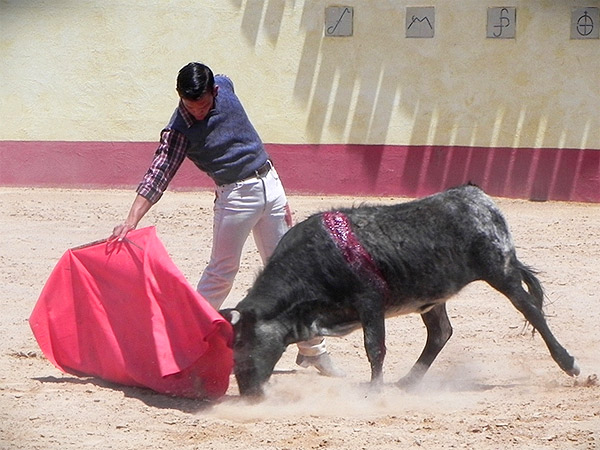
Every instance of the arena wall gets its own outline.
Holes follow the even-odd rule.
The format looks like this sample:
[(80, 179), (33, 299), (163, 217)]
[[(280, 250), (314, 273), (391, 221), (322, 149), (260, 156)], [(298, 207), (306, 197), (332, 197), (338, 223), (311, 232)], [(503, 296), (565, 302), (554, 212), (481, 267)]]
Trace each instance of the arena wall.
[[(491, 0), (429, 1), (435, 12), (432, 38), (406, 38), (413, 3), (403, 0), (347, 1), (342, 4), (322, 1), (230, 0), (201, 2), (189, 0), (137, 2), (77, 0), (1, 0), (0, 5), (0, 120), (0, 185), (51, 186), (134, 187), (149, 165), (160, 132), (178, 102), (173, 83), (180, 66), (197, 59), (230, 76), (253, 122), (263, 138), (290, 192), (337, 194), (419, 196), (470, 180), (494, 195), (530, 199), (600, 202), (600, 94), (597, 75), (600, 71), (600, 39), (572, 39), (573, 9), (600, 6), (597, 0), (523, 0), (500, 4)], [(516, 7), (515, 38), (499, 39), (486, 37), (488, 7)], [(353, 8), (352, 36), (328, 36), (325, 8), (336, 5)], [(186, 162), (171, 186), (175, 189), (210, 189), (210, 180)]]

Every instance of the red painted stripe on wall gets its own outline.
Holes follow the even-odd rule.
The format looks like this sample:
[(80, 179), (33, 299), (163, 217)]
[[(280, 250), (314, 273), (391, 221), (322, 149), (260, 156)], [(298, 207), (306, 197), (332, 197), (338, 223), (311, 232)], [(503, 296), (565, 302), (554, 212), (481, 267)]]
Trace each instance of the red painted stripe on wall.
[[(467, 182), (474, 182), (494, 196), (525, 199), (600, 202), (600, 149), (504, 148), (429, 146), (362, 145), (325, 144), (321, 145), (285, 144), (265, 144), (289, 193), (420, 197)], [(97, 188), (136, 187), (150, 163), (157, 144), (142, 142), (0, 141), (0, 185), (10, 186), (87, 187)], [(172, 182), (171, 190), (212, 189), (212, 181), (187, 160)]]

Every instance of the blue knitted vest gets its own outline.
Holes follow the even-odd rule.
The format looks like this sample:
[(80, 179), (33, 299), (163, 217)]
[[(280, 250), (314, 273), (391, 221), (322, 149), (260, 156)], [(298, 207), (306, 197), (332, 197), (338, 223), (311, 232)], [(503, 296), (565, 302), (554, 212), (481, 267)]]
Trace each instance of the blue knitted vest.
[(235, 94), (233, 84), (230, 79), (224, 76), (215, 76), (215, 84), (219, 86), (218, 95), (215, 100), (215, 107), (203, 121), (195, 121), (189, 128), (177, 107), (166, 128), (170, 128), (178, 131), (185, 135), (189, 142), (187, 153), (188, 158), (200, 169), (205, 172), (219, 185), (232, 183), (246, 178), (267, 162), (268, 156), (257, 132), (251, 123), (241, 103)]

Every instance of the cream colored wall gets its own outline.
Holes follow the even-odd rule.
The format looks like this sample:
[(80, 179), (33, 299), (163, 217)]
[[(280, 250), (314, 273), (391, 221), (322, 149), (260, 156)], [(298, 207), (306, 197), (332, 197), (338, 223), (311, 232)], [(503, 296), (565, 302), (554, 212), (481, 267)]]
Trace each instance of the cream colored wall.
[[(204, 61), (216, 71), (231, 75), (253, 121), (267, 143), (331, 143), (600, 148), (600, 40), (569, 40), (570, 11), (573, 6), (600, 6), (598, 0), (529, 0), (500, 2), (489, 0), (432, 0), (416, 4), (436, 7), (436, 30), (434, 39), (408, 39), (404, 37), (405, 6), (415, 6), (415, 1), (349, 0), (339, 3), (316, 0), (150, 0), (139, 2), (112, 0), (0, 0), (0, 140), (145, 141), (155, 141), (177, 102), (173, 84), (179, 67), (194, 59)], [(514, 41), (485, 39), (486, 11), (489, 6), (517, 6), (517, 37)], [(347, 38), (323, 37), (324, 7), (335, 4), (354, 7), (354, 36)]]

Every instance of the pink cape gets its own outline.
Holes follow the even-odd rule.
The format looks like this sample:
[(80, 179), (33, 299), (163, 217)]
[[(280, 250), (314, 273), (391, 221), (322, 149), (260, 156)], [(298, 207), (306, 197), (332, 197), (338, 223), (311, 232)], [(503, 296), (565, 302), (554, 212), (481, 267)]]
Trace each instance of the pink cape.
[(131, 231), (121, 243), (105, 241), (70, 250), (64, 254), (51, 274), (29, 319), (30, 326), (43, 353), (57, 367), (66, 373), (98, 377), (119, 384), (149, 388), (160, 393), (186, 397), (216, 399), (226, 393), (233, 364), (232, 345), (233, 334), (231, 325), (194, 290), (170, 258), (153, 227)]

